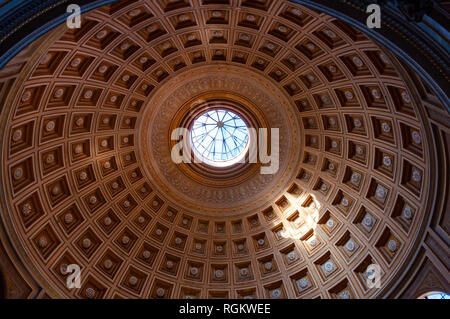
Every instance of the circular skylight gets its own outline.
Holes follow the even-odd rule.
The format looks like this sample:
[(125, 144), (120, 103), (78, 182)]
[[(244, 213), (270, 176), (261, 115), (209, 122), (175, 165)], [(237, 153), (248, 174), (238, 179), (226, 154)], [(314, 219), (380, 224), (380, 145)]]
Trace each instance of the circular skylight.
[(440, 292), (435, 292), (427, 294), (422, 298), (427, 299), (450, 299), (450, 295), (446, 293)]
[(203, 162), (213, 166), (222, 167), (229, 166), (238, 162), (243, 159), (247, 151), (249, 138), (248, 131), (246, 124), (238, 115), (230, 111), (223, 109), (215, 109), (204, 113), (194, 121), (191, 131), (191, 141), (193, 150), (196, 156)]

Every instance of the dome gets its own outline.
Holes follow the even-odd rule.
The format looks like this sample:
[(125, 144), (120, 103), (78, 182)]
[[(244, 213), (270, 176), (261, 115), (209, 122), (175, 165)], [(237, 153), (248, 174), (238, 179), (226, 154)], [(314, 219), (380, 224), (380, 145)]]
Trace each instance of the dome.
[[(438, 219), (436, 228), (448, 233), (448, 212), (443, 201), (448, 198), (448, 175), (437, 172), (437, 163), (448, 167), (448, 109), (419, 74), (411, 69), (399, 56), (371, 36), (336, 17), (307, 6), (287, 1), (119, 1), (83, 13), (81, 28), (70, 29), (63, 23), (35, 40), (4, 67), (0, 89), (2, 104), (0, 130), (2, 138), (2, 216), (4, 232), (17, 259), (44, 296), (55, 298), (380, 298), (396, 295), (397, 284), (414, 260), (425, 269), (434, 269), (423, 247), (443, 241), (425, 233), (431, 219)], [(67, 288), (68, 265), (79, 265), (82, 271), (80, 290)], [(370, 289), (374, 270), (380, 269), (380, 289)]]

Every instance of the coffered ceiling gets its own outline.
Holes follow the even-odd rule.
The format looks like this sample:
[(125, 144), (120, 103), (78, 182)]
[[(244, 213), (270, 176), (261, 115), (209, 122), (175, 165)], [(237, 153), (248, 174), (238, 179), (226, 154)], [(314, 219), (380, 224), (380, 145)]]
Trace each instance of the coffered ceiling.
[[(381, 291), (367, 287), (366, 270), (371, 263), (382, 266), (382, 288), (388, 286), (415, 246), (427, 213), (426, 205), (434, 190), (426, 186), (433, 180), (429, 147), (435, 143), (422, 107), (425, 102), (443, 108), (424, 84), (409, 75), (396, 57), (357, 30), (338, 19), (287, 1), (231, 0), (121, 1), (83, 14), (81, 29), (67, 29), (64, 24), (42, 38), (35, 51), (25, 50), (29, 60), (19, 72), (19, 79), (10, 87), (2, 86), (2, 156), (3, 220), (21, 258), (50, 297), (77, 298), (245, 298), (375, 298)], [(235, 102), (257, 127), (280, 128), (280, 169), (273, 175), (260, 175), (259, 164), (244, 165), (226, 175), (185, 164), (177, 165), (170, 160), (171, 128), (177, 127), (190, 112), (207, 99), (227, 99)], [(82, 289), (67, 289), (64, 271), (67, 264), (79, 264), (82, 269)]]

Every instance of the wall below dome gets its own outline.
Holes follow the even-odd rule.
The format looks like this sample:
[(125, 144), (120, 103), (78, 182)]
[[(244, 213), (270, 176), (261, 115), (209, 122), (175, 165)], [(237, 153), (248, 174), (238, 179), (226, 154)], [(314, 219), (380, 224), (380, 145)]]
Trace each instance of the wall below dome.
[[(194, 264), (203, 262), (186, 250), (180, 254), (173, 242), (178, 233), (192, 248), (196, 239), (208, 241), (211, 250), (220, 242), (226, 242), (231, 255), (236, 241), (246, 238), (249, 244), (264, 233), (275, 248), (243, 258), (226, 258), (210, 255), (203, 279), (196, 287), (203, 297), (240, 297), (254, 289), (258, 296), (270, 297), (269, 292), (278, 287), (284, 287), (284, 297), (336, 297), (343, 282), (351, 288), (356, 297), (415, 298), (427, 290), (449, 291), (447, 250), (449, 229), (448, 172), (450, 138), (448, 134), (449, 118), (445, 108), (422, 79), (382, 48), (378, 48), (362, 34), (341, 25), (328, 16), (304, 9), (317, 22), (308, 25), (310, 38), (327, 53), (327, 57), (317, 59), (298, 53), (293, 46), (302, 41), (301, 37), (286, 44), (269, 35), (280, 20), (296, 31), (296, 24), (280, 18), (287, 4), (267, 10), (264, 17), (274, 22), (254, 31), (259, 48), (243, 49), (230, 41), (229, 46), (211, 43), (213, 31), (202, 19), (197, 20), (205, 42), (198, 47), (206, 52), (208, 64), (214, 65), (214, 52), (219, 48), (228, 48), (229, 54), (223, 63), (249, 69), (279, 86), (279, 92), (289, 101), (301, 128), (301, 169), (293, 180), (303, 197), (298, 197), (288, 182), (280, 191), (284, 194), (263, 205), (275, 209), (277, 223), (267, 221), (264, 208), (258, 207), (240, 216), (212, 216), (203, 211), (177, 203), (174, 194), (144, 173), (145, 182), (134, 183), (125, 157), (135, 146), (117, 144), (123, 134), (139, 135), (133, 128), (126, 127), (115, 136), (114, 149), (104, 153), (116, 158), (120, 165), (113, 175), (126, 183), (130, 190), (129, 194), (153, 219), (151, 227), (142, 232), (135, 222), (139, 216), (137, 211), (128, 211), (122, 196), (118, 201), (108, 184), (111, 180), (103, 176), (99, 159), (104, 160), (106, 154), (72, 164), (71, 143), (80, 140), (68, 131), (76, 120), (70, 112), (75, 105), (70, 105), (62, 117), (68, 124), (62, 128), (65, 141), (50, 144), (38, 138), (46, 133), (46, 117), (62, 114), (62, 110), (38, 113), (37, 118), (10, 95), (11, 90), (37, 85), (39, 77), (69, 86), (75, 83), (70, 77), (58, 76), (71, 61), (63, 56), (74, 57), (80, 47), (97, 59), (97, 54), (127, 71), (141, 75), (132, 64), (143, 51), (127, 57), (117, 56), (118, 38), (105, 45), (95, 43), (95, 34), (101, 29), (94, 29), (83, 39), (59, 29), (41, 42), (35, 42), (0, 71), (0, 102), (12, 110), (4, 131), (6, 139), (13, 135), (13, 128), (25, 127), (32, 122), (37, 123), (30, 143), (37, 148), (2, 149), (8, 156), (2, 171), (5, 188), (2, 220), (9, 220), (26, 197), (24, 191), (29, 183), (13, 184), (14, 168), (26, 157), (40, 155), (54, 146), (64, 147), (60, 164), (40, 174), (36, 171), (30, 174), (38, 180), (39, 198), (45, 207), (45, 219), (23, 226), (18, 218), (2, 225), (2, 260), (0, 264), (6, 286), (5, 297), (87, 297), (81, 293), (67, 293), (59, 281), (57, 289), (41, 284), (47, 280), (57, 282), (55, 272), (62, 260), (73, 253), (78, 260), (84, 260), (76, 245), (83, 231), (64, 229), (55, 221), (62, 206), (52, 202), (51, 191), (45, 188), (60, 177), (63, 170), (67, 174), (75, 197), (68, 196), (63, 206), (76, 203), (94, 228), (98, 227), (90, 216), (100, 216), (107, 206), (124, 219), (126, 226), (112, 236), (86, 234), (97, 240), (106, 242), (101, 251), (87, 257), (86, 267), (90, 269), (89, 284), (109, 289), (107, 297), (153, 297), (159, 287), (167, 287), (172, 298), (185, 297), (187, 282), (183, 280), (180, 272), (175, 279), (147, 268), (138, 260), (140, 249), (134, 248), (132, 257), (117, 242), (126, 231), (131, 230), (128, 235), (148, 236), (146, 241), (163, 252)], [(349, 228), (336, 234), (318, 231), (326, 248), (315, 254), (305, 240), (277, 240), (275, 236), (278, 221), (290, 226), (294, 210), (284, 213), (284, 200), (300, 205), (307, 203), (309, 193), (324, 207), (319, 216), (323, 224), (330, 214)], [(368, 257), (384, 258), (379, 249), (390, 235), (396, 235), (406, 247), (398, 258), (387, 257), (388, 265), (393, 259), (389, 280), (378, 293), (369, 293), (361, 287), (355, 274)], [(178, 54), (158, 52), (164, 43), (152, 43), (151, 51), (158, 63), (138, 80), (154, 86), (154, 93), (139, 93), (139, 85), (130, 86), (130, 98), (141, 97), (145, 109), (160, 88), (157, 72), (159, 64), (168, 70), (168, 80), (182, 75), (172, 62)], [(232, 289), (219, 289), (212, 275), (223, 265), (239, 268), (243, 263), (251, 263), (254, 274), (264, 274), (247, 286), (232, 281), (239, 277), (230, 270), (227, 283), (234, 284)], [(91, 13), (88, 17), (100, 23), (106, 21), (124, 35), (136, 26), (125, 18), (129, 9), (115, 7), (111, 5)], [(101, 115), (88, 100), (87, 106), (94, 115), (92, 135), (92, 153), (101, 154), (97, 141), (100, 135), (113, 134), (111, 127), (101, 128), (103, 112), (117, 116), (117, 121), (136, 116), (127, 109), (116, 111), (101, 109)], [(376, 216), (385, 222), (375, 235), (368, 234), (371, 243), (366, 245), (365, 234), (356, 226), (364, 206), (379, 212)], [(331, 284), (322, 278), (319, 265), (331, 250), (338, 260), (337, 265), (346, 269)], [(54, 241), (74, 241), (48, 253), (27, 243), (27, 238), (40, 239), (36, 236), (46, 231)], [(129, 267), (115, 274), (114, 285), (106, 276), (101, 261), (109, 254), (129, 262)], [(417, 209), (417, 217), (411, 226), (397, 221), (399, 198), (412, 202)], [(378, 201), (371, 200), (372, 184), (382, 180), (393, 193), (388, 204), (377, 210)], [(388, 112), (371, 108), (364, 86), (372, 93), (374, 85), (380, 86), (385, 93)], [(193, 52), (183, 48), (184, 31), (174, 29), (167, 40), (182, 39), (175, 44), (191, 70), (195, 70)], [(356, 259), (341, 252), (349, 234), (369, 247)], [(300, 279), (305, 269), (311, 272), (318, 286), (310, 293), (303, 294), (294, 287), (293, 280)], [(299, 248), (307, 261), (299, 267), (282, 266), (289, 247)], [(91, 208), (85, 201), (97, 187), (114, 204)], [(360, 162), (352, 158), (349, 145), (359, 141), (370, 148), (370, 154)], [(182, 225), (181, 214), (192, 217), (198, 226), (205, 222), (209, 225), (208, 235), (204, 235), (196, 229), (185, 230)], [(394, 173), (381, 169), (376, 154), (386, 152), (394, 155), (396, 169)], [(74, 174), (91, 164), (93, 184), (85, 191)], [(352, 188), (347, 176), (356, 168), (366, 176), (364, 191)], [(134, 274), (149, 275), (142, 292), (133, 292), (126, 280)], [(251, 236), (229, 234), (222, 236), (218, 227), (232, 228), (234, 220), (239, 220)], [(263, 266), (272, 257), (282, 270), (280, 276), (265, 278)], [(426, 142), (420, 151), (410, 145), (411, 127), (418, 128)], [(261, 50), (266, 39), (279, 43), (283, 53), (272, 57)], [(157, 224), (170, 228), (171, 239), (159, 244), (153, 233)], [(284, 55), (293, 53), (312, 67), (297, 67), (281, 61)], [(381, 117), (394, 121), (394, 136), (380, 134)], [(412, 167), (420, 167), (424, 182), (419, 188), (410, 183)], [(339, 201), (348, 195), (358, 202), (358, 211), (339, 207)], [(323, 69), (333, 65), (332, 60), (344, 74), (344, 78), (335, 78)], [(387, 53), (395, 66), (391, 68), (380, 62), (380, 52)], [(341, 152), (334, 153), (327, 145), (334, 139), (343, 144)], [(233, 61), (233, 55), (240, 50), (248, 54), (244, 63)], [(332, 41), (321, 22), (336, 31), (341, 38)], [(355, 67), (355, 51), (368, 65), (368, 69)], [(46, 52), (51, 52), (49, 68), (38, 68)], [(334, 107), (327, 107), (321, 97), (325, 91), (330, 94)], [(320, 184), (326, 182), (335, 187), (332, 192), (320, 193)], [(277, 69), (282, 70), (288, 77), (278, 80), (269, 74)], [(334, 176), (327, 169), (330, 161), (339, 166), (339, 174)], [(354, 119), (361, 116), (364, 133), (354, 129)], [(338, 118), (339, 134), (328, 126), (332, 117)], [(231, 31), (214, 25), (215, 30), (238, 34), (245, 29), (237, 27)], [(414, 102), (402, 103), (402, 90), (407, 91)], [(204, 17), (209, 9), (195, 7), (194, 14)], [(124, 92), (111, 82), (101, 89)], [(129, 165), (133, 169), (144, 162), (137, 151), (136, 163)], [(164, 208), (159, 211), (151, 207), (150, 197)], [(308, 127), (308, 118), (315, 118), (319, 127)], [(320, 145), (315, 147), (310, 138), (315, 134), (319, 137)], [(307, 77), (314, 73), (321, 83), (312, 83)], [(139, 199), (141, 186), (147, 187), (148, 194)], [(263, 59), (268, 66), (259, 69), (258, 57)], [(289, 88), (292, 82), (302, 89), (299, 93)], [(305, 172), (313, 173), (313, 180), (304, 180)], [(160, 13), (159, 17), (166, 27), (177, 20), (164, 21)], [(172, 207), (177, 214), (176, 221), (168, 213)], [(238, 20), (235, 8), (230, 7), (231, 16)], [(255, 217), (261, 224), (253, 229), (252, 221)], [(31, 162), (37, 170), (42, 164), (37, 160)], [(318, 156), (310, 164), (309, 155)], [(144, 47), (143, 39), (133, 38)], [(25, 251), (30, 252), (28, 260), (24, 260)], [(5, 110), (2, 114), (4, 122), (8, 114)], [(164, 259), (160, 256), (157, 263), (161, 265)], [(95, 76), (95, 67), (88, 70)], [(130, 9), (137, 6), (130, 1)], [(67, 39), (75, 43), (67, 46)], [(139, 118), (135, 129), (140, 129)], [(256, 14), (260, 11), (246, 8)], [(365, 81), (360, 89), (361, 78)], [(347, 93), (350, 87), (352, 98)]]

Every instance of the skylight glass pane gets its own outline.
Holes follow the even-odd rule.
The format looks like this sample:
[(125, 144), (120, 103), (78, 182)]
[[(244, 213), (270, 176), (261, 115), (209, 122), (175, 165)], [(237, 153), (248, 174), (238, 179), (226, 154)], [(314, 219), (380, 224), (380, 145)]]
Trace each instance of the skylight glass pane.
[(208, 163), (213, 165), (217, 162), (218, 166), (223, 166), (224, 162), (231, 161), (240, 155), (246, 148), (248, 141), (248, 130), (244, 121), (236, 114), (227, 110), (216, 109), (206, 112), (194, 121), (191, 132), (191, 141), (196, 155), (213, 162)]

